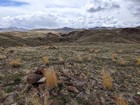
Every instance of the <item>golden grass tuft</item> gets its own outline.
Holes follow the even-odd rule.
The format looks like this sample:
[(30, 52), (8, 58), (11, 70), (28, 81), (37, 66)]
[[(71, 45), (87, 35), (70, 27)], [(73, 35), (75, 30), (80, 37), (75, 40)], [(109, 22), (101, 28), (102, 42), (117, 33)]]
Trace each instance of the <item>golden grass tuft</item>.
[(44, 56), (43, 59), (44, 64), (47, 65), (50, 63), (49, 58), (48, 56)]
[(137, 58), (136, 61), (136, 65), (140, 66), (140, 58)]
[(124, 98), (120, 97), (119, 96), (116, 100), (116, 105), (129, 105), (128, 101)]
[(94, 51), (94, 49), (93, 48), (89, 48), (89, 53), (93, 53)]
[(10, 63), (10, 64), (13, 68), (17, 68), (21, 66), (21, 59), (14, 59), (16, 60), (12, 60)]
[(118, 61), (118, 63), (122, 66), (126, 65), (126, 61), (122, 58), (121, 57)]
[(101, 75), (102, 73), (102, 79), (104, 87), (108, 89), (112, 89), (113, 85), (112, 78), (109, 72), (105, 70), (102, 70)]
[(80, 54), (78, 54), (76, 58), (77, 60), (77, 62), (82, 62), (82, 58)]
[(138, 74), (140, 75), (140, 70), (138, 70)]
[(46, 83), (47, 87), (52, 88), (50, 89), (57, 87), (58, 81), (58, 79), (55, 71), (53, 70), (46, 70), (45, 69), (44, 76), (46, 79)]
[(115, 62), (117, 61), (117, 54), (113, 53), (111, 59), (112, 57), (112, 61)]

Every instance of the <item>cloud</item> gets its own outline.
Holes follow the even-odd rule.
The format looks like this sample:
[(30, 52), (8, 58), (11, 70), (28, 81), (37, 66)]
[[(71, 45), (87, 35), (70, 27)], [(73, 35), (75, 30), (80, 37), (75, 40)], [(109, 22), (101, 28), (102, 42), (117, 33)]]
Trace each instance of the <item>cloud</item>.
[(28, 15), (22, 15), (14, 17), (5, 17), (1, 19), (2, 22), (0, 24), (1, 26), (6, 27), (20, 27), (29, 28), (46, 27), (46, 28), (51, 27), (49, 28), (53, 27), (56, 28), (54, 27), (59, 27), (60, 21), (62, 21), (58, 19), (57, 16), (53, 15), (55, 14), (50, 14), (43, 12), (38, 12)]
[(86, 5), (86, 8), (87, 12), (93, 13), (91, 12), (96, 12), (104, 10), (107, 10), (120, 8), (120, 5), (113, 1), (108, 0), (104, 1), (100, 0), (95, 1), (97, 2), (88, 2), (90, 3)]
[(130, 11), (132, 14), (138, 18), (140, 18), (140, 0), (129, 0), (130, 3), (129, 4), (127, 7)]
[(78, 17), (69, 17), (57, 14), (54, 15), (53, 13), (46, 13), (45, 11), (43, 12), (38, 12), (28, 15), (23, 15), (11, 17), (7, 16), (8, 17), (3, 17), (1, 20), (0, 26), (5, 27), (20, 27), (32, 29), (33, 28), (58, 28), (65, 27), (82, 28), (87, 28), (105, 26), (116, 26), (117, 28), (118, 20), (114, 18), (116, 17), (108, 17), (110, 16), (103, 17), (95, 16), (87, 15), (89, 16), (82, 15)]
[[(133, 0), (129, 0), (129, 2), (125, 2), (128, 0), (77, 0), (11, 0), (9, 1), (20, 2), (24, 2), (28, 4), (29, 5), (13, 6), (0, 6), (0, 27), (13, 27), (34, 28), (57, 28), (64, 27), (85, 28), (95, 27), (106, 26), (126, 27), (129, 26), (140, 25), (140, 21), (138, 18), (139, 10), (137, 5), (139, 0), (134, 0), (134, 2), (131, 1)], [(133, 9), (129, 9), (126, 7), (133, 7)], [(132, 10), (134, 9), (135, 11)]]

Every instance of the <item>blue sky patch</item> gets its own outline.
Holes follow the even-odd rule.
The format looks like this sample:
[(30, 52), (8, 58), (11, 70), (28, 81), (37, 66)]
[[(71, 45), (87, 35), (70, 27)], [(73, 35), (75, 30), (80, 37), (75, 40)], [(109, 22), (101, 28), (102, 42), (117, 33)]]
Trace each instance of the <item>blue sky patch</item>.
[(12, 0), (0, 0), (0, 6), (7, 6), (5, 7), (10, 6), (19, 6), (28, 5), (28, 3), (24, 2), (20, 2)]

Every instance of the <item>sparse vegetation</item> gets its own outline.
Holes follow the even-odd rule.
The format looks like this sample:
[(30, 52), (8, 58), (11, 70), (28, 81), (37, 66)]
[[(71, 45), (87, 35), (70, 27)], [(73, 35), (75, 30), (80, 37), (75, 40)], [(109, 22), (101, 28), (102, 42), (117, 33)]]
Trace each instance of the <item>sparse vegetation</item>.
[(119, 97), (116, 99), (116, 105), (129, 105), (127, 100), (125, 98)]
[(115, 62), (117, 61), (117, 54), (113, 53), (112, 56), (112, 61)]
[(50, 64), (49, 57), (48, 56), (44, 56), (43, 59), (43, 61), (45, 65), (49, 65)]
[(6, 56), (4, 55), (0, 55), (0, 60), (2, 60), (6, 58)]
[(136, 60), (136, 65), (140, 66), (140, 58), (139, 58), (137, 59)]
[(13, 68), (17, 68), (21, 66), (21, 59), (14, 59), (16, 60), (12, 60), (10, 63), (10, 64)]
[(108, 71), (103, 69), (101, 75), (102, 73), (102, 79), (104, 87), (108, 89), (112, 89), (113, 85), (112, 78), (109, 72)]
[(124, 58), (119, 58), (119, 60), (118, 61), (121, 66), (127, 65), (126, 64), (126, 60), (125, 62)]
[[(18, 95), (14, 103), (18, 105), (19, 104), (23, 104), (23, 102), (27, 105), (81, 105), (105, 104), (108, 105), (112, 104), (117, 105), (126, 105), (132, 103), (133, 105), (138, 104), (137, 99), (138, 101), (139, 87), (140, 83), (139, 82), (140, 70), (136, 59), (139, 57), (139, 51), (140, 47), (136, 44), (118, 43), (109, 43), (105, 42), (97, 43), (96, 42), (88, 43), (82, 42), (82, 44), (78, 38), (79, 43), (65, 43), (66, 45), (62, 44), (64, 43), (54, 44), (59, 48), (54, 48), (49, 44), (45, 44), (42, 46), (36, 46), (10, 47), (0, 50), (0, 55), (5, 55), (6, 58), (2, 56), (2, 60), (0, 61), (0, 102), (4, 103), (9, 96), (13, 94), (17, 93)], [(22, 62), (19, 60), (21, 64), (20, 68), (18, 67), (15, 69), (11, 68), (12, 64), (8, 65), (10, 61), (18, 61), (17, 59), (13, 59), (14, 57), (18, 57), (22, 59)], [(115, 99), (116, 94), (123, 94), (125, 98), (119, 97)], [(28, 75), (31, 80), (30, 84), (27, 80)], [(120, 46), (123, 51), (119, 53)], [(33, 94), (37, 94), (32, 99)], [(101, 71), (103, 67), (105, 70)], [(48, 95), (44, 95), (47, 93), (48, 91)]]
[(78, 54), (76, 58), (77, 60), (77, 62), (82, 62), (82, 58), (80, 54)]
[[(42, 105), (41, 102), (40, 98), (38, 96), (34, 96), (34, 94), (31, 99), (32, 104), (35, 105)], [(44, 103), (44, 105), (45, 105), (45, 104)], [(46, 103), (46, 105), (47, 105), (47, 104)]]
[(89, 48), (89, 52), (92, 53), (94, 52), (94, 49), (93, 48)]
[(60, 63), (64, 63), (64, 60), (61, 55), (59, 55), (59, 59), (58, 57)]
[(54, 70), (50, 69), (46, 70), (48, 69), (45, 69), (44, 76), (46, 79), (46, 86), (52, 89), (53, 88), (57, 87), (57, 85), (58, 81), (57, 76)]
[(90, 54), (87, 58), (88, 63), (89, 62), (92, 61), (93, 58)]

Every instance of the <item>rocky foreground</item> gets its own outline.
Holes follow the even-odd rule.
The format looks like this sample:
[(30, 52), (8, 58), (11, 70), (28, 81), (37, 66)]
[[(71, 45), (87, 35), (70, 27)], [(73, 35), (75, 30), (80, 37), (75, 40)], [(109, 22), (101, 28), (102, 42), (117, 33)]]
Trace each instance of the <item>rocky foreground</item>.
[(16, 47), (0, 48), (0, 105), (140, 105), (140, 52), (140, 48), (139, 44), (133, 43), (134, 44), (118, 43), (98, 43), (90, 44), (83, 43), (79, 44), (73, 44), (54, 46), (48, 46), (28, 47), (30, 46), (22, 47), (18, 46)]

